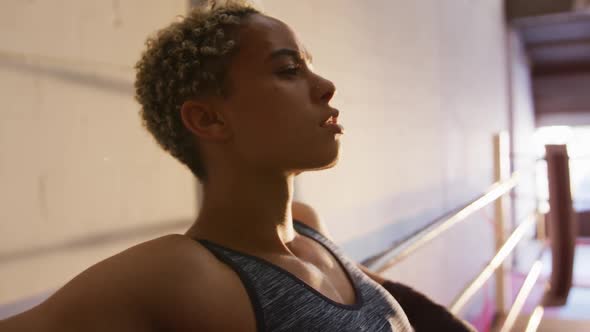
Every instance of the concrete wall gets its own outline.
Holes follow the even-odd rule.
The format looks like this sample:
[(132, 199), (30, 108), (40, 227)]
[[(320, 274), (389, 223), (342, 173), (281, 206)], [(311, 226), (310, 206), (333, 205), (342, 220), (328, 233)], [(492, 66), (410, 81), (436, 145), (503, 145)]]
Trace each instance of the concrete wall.
[(188, 170), (160, 150), (140, 125), (139, 106), (133, 99), (133, 65), (137, 60), (147, 35), (186, 11), (187, 2), (183, 0), (165, 1), (77, 1), (71, 0), (49, 1), (27, 1), (7, 0), (0, 4), (0, 169), (0, 304), (58, 287), (90, 265), (135, 243), (162, 233), (179, 231), (193, 219), (196, 211), (194, 182)]

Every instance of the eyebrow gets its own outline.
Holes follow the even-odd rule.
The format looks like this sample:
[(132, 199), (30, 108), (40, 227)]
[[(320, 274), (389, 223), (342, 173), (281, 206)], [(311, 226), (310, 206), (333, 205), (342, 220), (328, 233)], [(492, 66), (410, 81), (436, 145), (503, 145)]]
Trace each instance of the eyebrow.
[(311, 55), (307, 51), (303, 51), (301, 52), (291, 49), (286, 48), (282, 48), (274, 51), (268, 56), (267, 61), (271, 61), (272, 60), (280, 57), (285, 56), (291, 57), (299, 61), (304, 60), (309, 61), (307, 62), (312, 63), (313, 59)]

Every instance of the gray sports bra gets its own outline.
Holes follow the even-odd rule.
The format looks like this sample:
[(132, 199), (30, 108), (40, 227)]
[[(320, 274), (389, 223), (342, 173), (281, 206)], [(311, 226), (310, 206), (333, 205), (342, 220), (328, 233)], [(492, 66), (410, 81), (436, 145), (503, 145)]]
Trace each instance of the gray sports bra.
[(220, 260), (232, 268), (239, 276), (247, 291), (255, 313), (258, 331), (321, 331), (325, 332), (362, 331), (413, 331), (408, 319), (396, 300), (383, 288), (364, 273), (352, 262), (346, 258), (335, 244), (313, 229), (297, 221), (294, 221), (295, 230), (300, 234), (308, 237), (324, 246), (339, 262), (354, 288), (356, 303), (349, 305), (338, 303), (325, 296), (286, 270), (263, 259), (227, 248), (202, 239), (198, 240)]

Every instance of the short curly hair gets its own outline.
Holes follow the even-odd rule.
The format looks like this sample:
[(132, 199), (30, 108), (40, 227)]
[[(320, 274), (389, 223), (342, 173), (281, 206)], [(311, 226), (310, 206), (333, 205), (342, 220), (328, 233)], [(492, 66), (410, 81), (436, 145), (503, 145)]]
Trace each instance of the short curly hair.
[(247, 2), (232, 0), (221, 6), (211, 4), (195, 8), (187, 16), (159, 31), (146, 41), (146, 48), (136, 65), (135, 98), (142, 107), (140, 113), (145, 127), (155, 138), (161, 147), (188, 167), (197, 178), (203, 181), (206, 177), (206, 172), (194, 136), (183, 124), (180, 113), (180, 108), (183, 103), (191, 98), (213, 95), (227, 96), (226, 78), (229, 61), (237, 49), (237, 29), (245, 17), (260, 12)]

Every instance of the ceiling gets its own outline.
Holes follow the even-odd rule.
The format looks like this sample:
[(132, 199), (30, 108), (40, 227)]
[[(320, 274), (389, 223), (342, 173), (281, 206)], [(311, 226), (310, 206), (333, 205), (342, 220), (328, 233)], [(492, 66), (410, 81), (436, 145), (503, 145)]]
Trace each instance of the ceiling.
[(590, 1), (556, 0), (508, 0), (506, 6), (508, 19), (519, 31), (523, 39), (533, 67), (533, 75), (539, 75), (571, 72), (590, 71)]
[(506, 15), (509, 23), (517, 29), (523, 41), (531, 66), (533, 93), (537, 125), (586, 125), (590, 123), (590, 0), (506, 0)]

